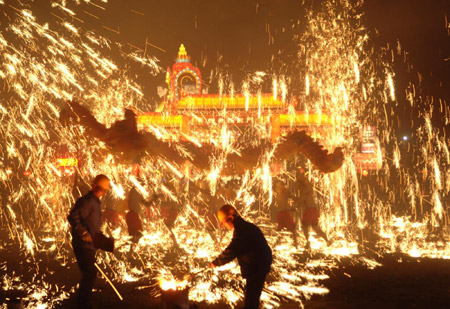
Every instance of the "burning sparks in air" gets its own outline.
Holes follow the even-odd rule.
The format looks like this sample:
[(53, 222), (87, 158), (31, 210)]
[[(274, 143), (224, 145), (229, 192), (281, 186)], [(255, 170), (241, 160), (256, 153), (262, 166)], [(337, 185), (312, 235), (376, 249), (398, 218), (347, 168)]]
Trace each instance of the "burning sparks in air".
[[(304, 78), (300, 94), (291, 94), (288, 76), (276, 76), (263, 72), (252, 73), (239, 87), (220, 79), (220, 92), (240, 90), (245, 99), (245, 111), (251, 112), (250, 102), (256, 97), (258, 115), (263, 116), (262, 84), (272, 77), (272, 97), (290, 102), (290, 95), (297, 95), (302, 109), (312, 113), (332, 115), (334, 126), (312, 128), (310, 133), (328, 148), (345, 145), (348, 154), (342, 169), (332, 174), (321, 174), (306, 163), (304, 167), (315, 190), (322, 214), (320, 224), (334, 242), (329, 246), (311, 235), (311, 248), (324, 257), (304, 263), (298, 257), (305, 254), (302, 243), (295, 245), (290, 232), (278, 231), (268, 218), (273, 196), (273, 147), (264, 154), (257, 168), (248, 172), (235, 183), (221, 175), (227, 153), (241, 154), (233, 126), (225, 122), (207, 139), (196, 136), (183, 136), (201, 147), (206, 139), (217, 149), (209, 170), (203, 173), (187, 168), (187, 172), (163, 156), (155, 158), (144, 155), (140, 180), (131, 171), (130, 166), (117, 161), (104, 143), (89, 137), (86, 129), (75, 124), (64, 126), (58, 120), (65, 100), (76, 98), (88, 104), (96, 118), (107, 126), (122, 118), (124, 108), (144, 109), (145, 100), (142, 88), (127, 68), (137, 63), (153, 74), (161, 72), (157, 59), (139, 52), (125, 54), (120, 45), (85, 29), (75, 6), (71, 10), (65, 1), (53, 1), (52, 12), (58, 18), (52, 23), (39, 23), (30, 10), (0, 4), (1, 12), (11, 20), (0, 35), (0, 77), (4, 83), (0, 105), (0, 134), (2, 138), (0, 176), (2, 191), (10, 194), (2, 197), (1, 221), (11, 237), (33, 261), (40, 252), (51, 252), (62, 266), (68, 264), (67, 214), (79, 190), (73, 184), (76, 175), (79, 188), (88, 184), (91, 176), (102, 172), (112, 178), (112, 197), (107, 206), (121, 208), (132, 185), (146, 198), (157, 192), (163, 204), (177, 204), (176, 218), (169, 220), (175, 207), (153, 207), (140, 215), (145, 218), (143, 236), (137, 244), (132, 245), (123, 223), (109, 229), (115, 238), (120, 258), (102, 253), (99, 264), (110, 270), (114, 281), (129, 282), (151, 279), (149, 269), (168, 278), (173, 266), (160, 262), (168, 256), (185, 266), (185, 273), (204, 267), (223, 249), (230, 237), (217, 230), (212, 214), (215, 210), (207, 195), (240, 206), (243, 214), (261, 227), (273, 249), (274, 257), (273, 271), (261, 298), (266, 307), (278, 307), (282, 298), (299, 303), (313, 295), (328, 293), (320, 281), (328, 278), (321, 270), (336, 267), (341, 257), (349, 257), (371, 268), (379, 266), (376, 261), (363, 257), (359, 249), (368, 246), (367, 240), (358, 238), (368, 230), (379, 237), (377, 246), (381, 253), (401, 252), (417, 257), (450, 258), (450, 246), (443, 240), (448, 221), (448, 209), (445, 203), (450, 187), (448, 142), (437, 134), (428, 115), (416, 136), (423, 142), (419, 174), (404, 166), (404, 145), (395, 139), (387, 121), (389, 101), (395, 102), (394, 74), (387, 68), (378, 68), (386, 77), (381, 81), (373, 71), (367, 31), (361, 24), (360, 4), (342, 0), (337, 10), (333, 1), (325, 1), (322, 14), (315, 14), (310, 7), (305, 18), (306, 31), (298, 38), (300, 46), (312, 41), (315, 48), (301, 50), (300, 57), (304, 62), (299, 70)], [(235, 305), (244, 296), (239, 288), (240, 276), (237, 264), (233, 263), (189, 280), (190, 300)], [(362, 179), (352, 158), (359, 144), (357, 129), (371, 121), (378, 126), (380, 137), (375, 143), (378, 171), (376, 177)], [(2, 278), (3, 289), (19, 287), (28, 291), (30, 306), (53, 306), (70, 293), (43, 281), (20, 282), (20, 278), (7, 275)], [(182, 135), (154, 125), (151, 132), (176, 144)], [(258, 143), (259, 135), (270, 136), (270, 128), (254, 123), (252, 128), (256, 133), (244, 143)], [(160, 280), (162, 290), (187, 288), (188, 281)], [(288, 179), (293, 178), (293, 168), (282, 162), (277, 173)], [(130, 250), (139, 256), (140, 265), (136, 266), (125, 257)], [(390, 191), (394, 181), (403, 182), (405, 190), (394, 193)], [(396, 215), (397, 206), (407, 200), (407, 214)], [(406, 95), (413, 105), (418, 99), (412, 91)], [(233, 118), (224, 109), (220, 114), (224, 119)], [(361, 115), (377, 115), (376, 119), (362, 119)], [(294, 105), (289, 105), (289, 116), (294, 115)], [(429, 235), (437, 237), (435, 241), (427, 241)], [(194, 185), (202, 189), (192, 193)], [(235, 195), (225, 191), (230, 186)], [(218, 284), (223, 281), (229, 283), (224, 287)], [(58, 16), (69, 16), (70, 21)]]

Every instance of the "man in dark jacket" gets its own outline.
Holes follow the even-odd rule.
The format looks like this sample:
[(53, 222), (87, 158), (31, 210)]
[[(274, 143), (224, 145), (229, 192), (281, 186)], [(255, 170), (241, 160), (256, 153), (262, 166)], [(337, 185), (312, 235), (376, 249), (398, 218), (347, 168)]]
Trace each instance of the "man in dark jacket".
[(270, 270), (272, 259), (272, 252), (261, 230), (255, 225), (246, 221), (240, 217), (234, 207), (230, 205), (224, 205), (219, 209), (218, 216), (220, 224), (229, 230), (234, 230), (232, 240), (228, 247), (209, 265), (212, 267), (223, 265), (237, 258), (241, 269), (242, 276), (246, 279), (245, 298), (245, 308), (257, 309), (259, 306), (260, 295), (267, 275)]
[(106, 175), (97, 175), (93, 181), (92, 190), (77, 200), (68, 217), (69, 222), (72, 228), (72, 245), (78, 265), (82, 274), (77, 297), (77, 304), (78, 308), (92, 308), (92, 303), (91, 296), (97, 274), (97, 270), (95, 266), (95, 258), (96, 248), (100, 248), (97, 244), (98, 239), (104, 237), (100, 230), (102, 220), (102, 216), (100, 203), (100, 199), (110, 188), (110, 181)]

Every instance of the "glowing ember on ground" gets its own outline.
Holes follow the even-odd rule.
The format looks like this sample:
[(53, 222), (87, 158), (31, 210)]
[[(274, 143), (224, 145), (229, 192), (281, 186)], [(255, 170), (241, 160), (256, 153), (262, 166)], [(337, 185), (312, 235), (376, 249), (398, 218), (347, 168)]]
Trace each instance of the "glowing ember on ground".
[(162, 278), (160, 278), (159, 281), (159, 285), (161, 289), (165, 291), (170, 290), (183, 290), (187, 287), (188, 283), (187, 280), (179, 281), (173, 280), (169, 280)]

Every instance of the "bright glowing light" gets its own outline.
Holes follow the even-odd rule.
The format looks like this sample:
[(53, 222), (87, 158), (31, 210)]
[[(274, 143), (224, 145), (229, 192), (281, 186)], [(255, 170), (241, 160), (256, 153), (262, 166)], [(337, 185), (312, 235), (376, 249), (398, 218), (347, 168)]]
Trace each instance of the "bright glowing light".
[(161, 289), (166, 291), (169, 290), (183, 290), (186, 288), (188, 283), (187, 280), (180, 281), (172, 280), (167, 280), (163, 278), (160, 278), (159, 280), (159, 284)]
[[(220, 78), (220, 97), (182, 97), (177, 108), (162, 108), (160, 113), (141, 113), (138, 117), (139, 130), (145, 127), (152, 135), (160, 153), (154, 156), (144, 152), (139, 156), (143, 182), (131, 175), (131, 162), (118, 160), (118, 155), (128, 154), (127, 147), (113, 154), (110, 145), (100, 141), (87, 128), (80, 126), (77, 118), (63, 126), (63, 100), (75, 98), (90, 108), (94, 117), (107, 128), (123, 118), (124, 108), (148, 111), (149, 107), (139, 80), (146, 80), (128, 69), (137, 63), (153, 74), (161, 72), (157, 59), (141, 52), (123, 53), (122, 44), (83, 28), (78, 1), (52, 1), (50, 19), (41, 23), (27, 5), (14, 4), (18, 9), (8, 7), (0, 0), (2, 14), (7, 14), (8, 21), (0, 35), (0, 77), (3, 82), (0, 118), (2, 122), (0, 152), (8, 158), (7, 166), (0, 165), (0, 181), (10, 190), (1, 221), (27, 257), (41, 267), (43, 262), (35, 258), (38, 253), (52, 253), (57, 263), (66, 266), (71, 255), (67, 240), (68, 226), (66, 216), (84, 182), (88, 185), (95, 174), (107, 174), (112, 180), (112, 201), (105, 201), (112, 212), (117, 212), (117, 225), (110, 228), (118, 246), (115, 255), (99, 254), (99, 264), (109, 271), (112, 278), (120, 282), (149, 281), (154, 273), (162, 274), (161, 289), (185, 289), (188, 282), (173, 280), (171, 266), (161, 263), (169, 252), (177, 251), (176, 264), (200, 270), (222, 251), (232, 236), (216, 229), (214, 214), (217, 203), (227, 202), (237, 206), (245, 218), (258, 224), (265, 234), (274, 254), (273, 270), (262, 296), (263, 306), (269, 308), (280, 307), (280, 299), (298, 303), (314, 294), (324, 294), (329, 291), (322, 286), (323, 270), (336, 268), (343, 257), (371, 268), (380, 266), (376, 261), (363, 257), (357, 246), (365, 244), (361, 237), (365, 228), (379, 234), (376, 242), (377, 254), (400, 252), (417, 257), (450, 258), (450, 243), (441, 241), (428, 241), (429, 230), (448, 226), (446, 203), (450, 186), (448, 141), (437, 133), (428, 114), (424, 116), (424, 126), (414, 136), (422, 146), (419, 150), (423, 163), (419, 177), (402, 165), (400, 145), (387, 120), (391, 112), (384, 103), (395, 100), (394, 75), (389, 63), (379, 63), (381, 58), (371, 46), (363, 18), (358, 12), (362, 1), (341, 0), (337, 11), (335, 2), (323, 1), (320, 15), (309, 8), (298, 34), (299, 56), (295, 76), (273, 76), (264, 72), (246, 72), (247, 78), (241, 83)], [(305, 264), (298, 259), (304, 254), (305, 239), (300, 236), (295, 244), (290, 231), (278, 230), (268, 217), (272, 209), (274, 176), (292, 182), (301, 166), (308, 173), (307, 177), (316, 195), (316, 202), (321, 211), (320, 225), (333, 242), (329, 247), (315, 235), (310, 236), (312, 250), (318, 253)], [(320, 173), (305, 159), (287, 162), (273, 156), (277, 145), (270, 143), (257, 158), (257, 166), (241, 175), (225, 170), (227, 155), (243, 156), (244, 148), (267, 142), (276, 128), (278, 137), (301, 127), (328, 150), (345, 144), (345, 161), (341, 169), (331, 174)], [(244, 295), (238, 288), (242, 281), (237, 263), (230, 264), (206, 273), (189, 282), (192, 301), (227, 304), (234, 308)], [(378, 121), (379, 140), (373, 141), (378, 169), (376, 186), (390, 195), (385, 200), (373, 187), (361, 186), (360, 172), (374, 175), (351, 160), (361, 144), (357, 130), (367, 125), (367, 112)], [(4, 289), (30, 290), (28, 307), (55, 306), (71, 293), (71, 287), (53, 286), (43, 278), (34, 277), (30, 282), (15, 274), (2, 277)], [(132, 185), (147, 199), (154, 192), (160, 193), (160, 203), (142, 216), (144, 231), (138, 244), (131, 246), (125, 220), (126, 197)], [(181, 141), (188, 140), (201, 150), (211, 146), (213, 155), (206, 160), (208, 169), (183, 171), (183, 162), (176, 164), (160, 140), (166, 141), (187, 159), (193, 154)], [(56, 148), (63, 145), (77, 157), (57, 159)], [(404, 184), (405, 199), (392, 189), (391, 182)], [(408, 101), (415, 106), (417, 99), (415, 89), (408, 91)], [(398, 203), (409, 203), (400, 217), (396, 212)], [(139, 266), (128, 258), (130, 250), (142, 261)], [(264, 96), (264, 84), (269, 84), (272, 77), (272, 93)], [(293, 85), (301, 71), (305, 79), (303, 85)], [(430, 210), (419, 215), (419, 205), (428, 205)], [(287, 151), (297, 151), (300, 145), (294, 143)], [(286, 105), (298, 96), (298, 106)], [(382, 79), (374, 72), (389, 72)], [(73, 186), (76, 173), (79, 187)], [(116, 136), (110, 135), (111, 145)]]

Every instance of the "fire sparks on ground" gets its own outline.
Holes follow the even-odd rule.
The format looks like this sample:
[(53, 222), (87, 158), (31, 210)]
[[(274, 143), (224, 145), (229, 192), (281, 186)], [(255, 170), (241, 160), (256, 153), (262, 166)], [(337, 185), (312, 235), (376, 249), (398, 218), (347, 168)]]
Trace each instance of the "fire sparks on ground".
[[(220, 174), (227, 153), (241, 153), (231, 129), (226, 123), (207, 139), (218, 149), (208, 171), (187, 174), (182, 167), (168, 161), (162, 153), (160, 157), (143, 156), (141, 181), (132, 175), (129, 165), (117, 161), (104, 143), (88, 137), (87, 129), (75, 124), (64, 126), (58, 121), (64, 101), (76, 97), (87, 103), (98, 120), (108, 126), (121, 118), (124, 108), (143, 106), (145, 101), (141, 87), (127, 68), (127, 64), (138, 63), (154, 75), (161, 72), (157, 59), (141, 53), (124, 54), (119, 43), (83, 29), (82, 20), (77, 17), (77, 6), (52, 0), (52, 16), (59, 16), (50, 23), (39, 22), (27, 7), (13, 6), (0, 1), (3, 17), (11, 21), (0, 35), (0, 77), (4, 82), (0, 104), (1, 134), (2, 139), (0, 174), (2, 193), (1, 224), (13, 241), (19, 243), (25, 256), (38, 268), (41, 263), (36, 258), (38, 252), (49, 252), (59, 264), (66, 265), (70, 256), (69, 231), (66, 216), (74, 201), (73, 182), (75, 176), (85, 181), (94, 174), (108, 174), (113, 180), (114, 203), (124, 203), (127, 190), (134, 185), (146, 196), (156, 191), (165, 202), (178, 202), (176, 220), (169, 221), (170, 209), (161, 207), (145, 218), (143, 236), (136, 245), (132, 242), (122, 221), (109, 231), (116, 238), (117, 250), (116, 255), (101, 253), (99, 263), (114, 280), (121, 282), (148, 280), (175, 272), (192, 273), (206, 265), (223, 249), (230, 236), (215, 228), (212, 203), (198, 192), (190, 193), (189, 189), (200, 182), (212, 194), (239, 207), (241, 213), (262, 228), (273, 250), (274, 264), (261, 299), (267, 308), (276, 307), (284, 300), (300, 303), (315, 294), (324, 294), (329, 291), (319, 281), (328, 278), (323, 270), (335, 268), (342, 257), (349, 257), (369, 268), (377, 266), (377, 262), (364, 254), (369, 251), (378, 253), (403, 252), (415, 257), (450, 258), (448, 239), (448, 207), (443, 201), (450, 189), (448, 141), (439, 136), (426, 113), (423, 126), (417, 133), (423, 146), (420, 150), (422, 174), (402, 166), (401, 144), (387, 127), (387, 103), (396, 100), (395, 77), (388, 63), (375, 64), (369, 50), (369, 36), (361, 21), (360, 2), (344, 1), (337, 3), (330, 1), (323, 5), (321, 14), (317, 14), (310, 8), (306, 16), (306, 30), (298, 36), (301, 57), (306, 59), (302, 70), (305, 88), (300, 98), (305, 111), (329, 111), (335, 125), (325, 132), (314, 132), (328, 149), (346, 144), (347, 157), (343, 167), (335, 173), (322, 175), (306, 163), (304, 167), (315, 187), (322, 214), (320, 224), (334, 242), (329, 246), (311, 236), (311, 249), (321, 257), (306, 260), (303, 243), (295, 244), (291, 232), (277, 230), (267, 218), (273, 194), (271, 162), (274, 148), (268, 149), (259, 166), (246, 174), (234, 188), (238, 193), (233, 197), (222, 192), (220, 187), (228, 184)], [(235, 305), (243, 296), (239, 286), (241, 279), (237, 265), (232, 263), (192, 279), (189, 283), (190, 300)], [(27, 290), (29, 307), (52, 307), (73, 292), (71, 288), (48, 283), (45, 278), (33, 278), (27, 283), (16, 274), (2, 277), (3, 290), (17, 289)], [(379, 152), (381, 168), (374, 177), (361, 179), (352, 157), (358, 146), (357, 129), (370, 120), (380, 131)], [(246, 111), (251, 110), (250, 102), (259, 102), (257, 112), (261, 116), (261, 96), (252, 99), (251, 92), (261, 93), (260, 84), (273, 75), (255, 71), (242, 84)], [(77, 158), (79, 165), (76, 175), (61, 172), (56, 148), (64, 144)], [(286, 99), (290, 94), (286, 76), (274, 76), (272, 84), (273, 97)], [(182, 138), (182, 132), (173, 133), (155, 126), (154, 130), (176, 142)], [(270, 136), (270, 129), (255, 124), (255, 129), (261, 136)], [(404, 184), (404, 192), (388, 190), (396, 180)], [(293, 177), (290, 167), (284, 164), (279, 173), (286, 178)], [(187, 280), (181, 286), (170, 281), (171, 287), (162, 282), (162, 290), (187, 287)], [(407, 94), (411, 104), (418, 104), (419, 99), (413, 89)], [(200, 147), (205, 141), (194, 134), (188, 137)], [(308, 50), (300, 48), (308, 41), (313, 41), (315, 48)], [(364, 114), (375, 114), (377, 119), (362, 119)], [(226, 91), (227, 85), (220, 79), (221, 91)], [(257, 137), (251, 135), (249, 143), (258, 143)]]

